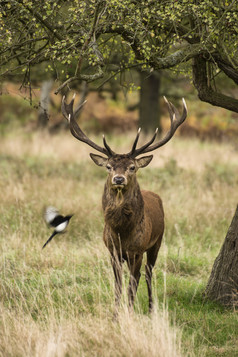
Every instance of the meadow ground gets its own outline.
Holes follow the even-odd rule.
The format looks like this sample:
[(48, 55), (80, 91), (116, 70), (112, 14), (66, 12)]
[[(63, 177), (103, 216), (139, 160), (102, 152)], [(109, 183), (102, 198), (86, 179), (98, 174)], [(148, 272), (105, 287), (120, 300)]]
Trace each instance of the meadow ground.
[[(163, 242), (154, 271), (153, 284), (156, 306), (154, 314), (149, 316), (146, 284), (143, 270), (135, 306), (135, 313), (129, 314), (127, 310), (126, 286), (128, 281), (128, 272), (125, 268), (123, 299), (117, 322), (112, 320), (114, 296), (113, 276), (108, 253), (102, 242), (103, 218), (101, 207), (101, 197), (106, 175), (104, 170), (95, 166), (89, 157), (90, 148), (74, 139), (68, 132), (53, 136), (46, 133), (27, 133), (19, 130), (1, 137), (0, 154), (0, 249), (1, 253), (0, 280), (0, 356), (167, 356), (238, 356), (238, 312), (224, 308), (217, 304), (204, 300), (203, 294), (214, 260), (218, 253), (237, 205), (238, 179), (237, 171), (238, 151), (232, 144), (201, 142), (195, 139), (185, 139), (175, 136), (169, 144), (155, 152), (151, 165), (138, 173), (138, 179), (141, 187), (159, 193), (163, 199), (166, 219), (166, 228)], [(42, 246), (51, 233), (42, 219), (43, 208), (48, 205), (56, 206), (64, 214), (75, 213), (66, 233), (57, 237), (42, 251)], [(129, 134), (107, 138), (114, 150), (121, 152), (128, 151), (134, 136)], [(102, 137), (93, 137), (99, 144)]]

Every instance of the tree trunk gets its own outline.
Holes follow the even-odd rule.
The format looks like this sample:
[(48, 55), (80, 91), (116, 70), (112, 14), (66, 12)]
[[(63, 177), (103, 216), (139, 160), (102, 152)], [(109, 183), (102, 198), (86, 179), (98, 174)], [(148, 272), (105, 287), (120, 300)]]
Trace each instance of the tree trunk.
[(219, 254), (216, 259), (214, 263), (210, 277), (206, 289), (206, 294), (208, 298), (218, 301), (224, 305), (234, 306), (238, 306), (238, 205), (236, 211), (229, 228), (224, 242)]
[(38, 115), (38, 127), (42, 127), (40, 128), (46, 127), (49, 119), (48, 112), (49, 112), (50, 92), (53, 84), (53, 80), (51, 79), (50, 79), (42, 82), (41, 93), (40, 101), (40, 105)]
[(158, 72), (152, 72), (150, 75), (146, 72), (141, 72), (140, 76), (141, 88), (140, 92), (139, 119), (139, 125), (143, 130), (143, 132), (147, 132), (154, 131), (158, 127), (161, 132), (160, 117), (159, 102), (160, 80)]

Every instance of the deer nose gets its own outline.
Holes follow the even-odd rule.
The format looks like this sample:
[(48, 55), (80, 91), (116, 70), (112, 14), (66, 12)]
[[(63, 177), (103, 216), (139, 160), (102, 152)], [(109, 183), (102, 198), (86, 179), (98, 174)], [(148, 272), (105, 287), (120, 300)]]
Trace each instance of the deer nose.
[(114, 176), (113, 179), (113, 183), (119, 185), (126, 183), (125, 182), (125, 177), (121, 176)]

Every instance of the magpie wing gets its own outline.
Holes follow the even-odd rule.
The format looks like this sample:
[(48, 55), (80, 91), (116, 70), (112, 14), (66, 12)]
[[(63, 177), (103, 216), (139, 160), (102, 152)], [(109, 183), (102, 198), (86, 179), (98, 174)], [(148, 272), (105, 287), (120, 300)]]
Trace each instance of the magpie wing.
[(59, 212), (55, 207), (51, 206), (50, 206), (48, 207), (47, 207), (45, 211), (44, 216), (46, 223), (52, 225), (52, 223), (55, 219), (58, 215), (59, 217)]
[(50, 226), (56, 227), (60, 225), (61, 224), (66, 221), (65, 217), (61, 215), (57, 215), (50, 224), (52, 225)]

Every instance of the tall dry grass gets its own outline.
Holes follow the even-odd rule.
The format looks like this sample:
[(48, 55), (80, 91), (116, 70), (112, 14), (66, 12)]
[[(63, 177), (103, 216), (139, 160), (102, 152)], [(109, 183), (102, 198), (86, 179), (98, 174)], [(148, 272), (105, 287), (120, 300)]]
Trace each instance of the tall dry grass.
[(1, 246), (2, 253), (1, 270), (0, 339), (0, 356), (7, 356), (131, 356), (146, 356), (149, 352), (150, 356), (181, 356), (181, 336), (180, 331), (170, 324), (167, 310), (156, 307), (152, 317), (139, 312), (135, 313), (128, 312), (126, 294), (126, 285), (124, 281), (122, 305), (117, 320), (113, 316), (114, 307), (113, 300), (113, 278), (110, 266), (105, 258), (105, 252), (102, 245), (98, 242), (86, 242), (80, 247), (73, 245), (69, 248), (66, 241), (60, 248), (52, 247), (45, 252), (41, 252), (41, 242), (33, 242), (34, 237), (28, 235), (28, 243), (20, 232), (11, 236), (8, 242)]
[(63, 311), (61, 316), (55, 317), (54, 313), (47, 315), (47, 320), (39, 322), (35, 320), (18, 306), (17, 313), (14, 314), (7, 309), (1, 306), (1, 331), (0, 335), (1, 339), (1, 356), (64, 356), (68, 355), (73, 356), (148, 356), (167, 356), (176, 357), (181, 355), (180, 332), (170, 326), (167, 314), (156, 311), (151, 317), (135, 314), (128, 313), (127, 309), (122, 309), (116, 322), (112, 321), (112, 316), (102, 312), (98, 315), (94, 315), (89, 312), (76, 316), (72, 315), (65, 318)]

